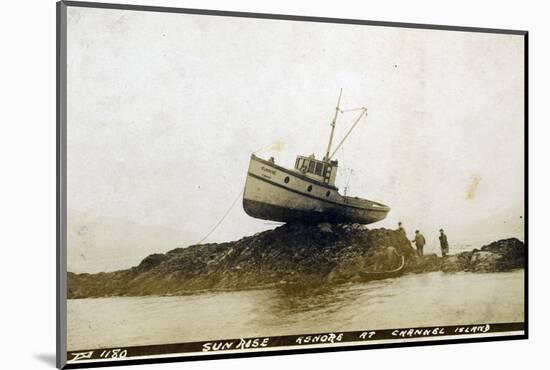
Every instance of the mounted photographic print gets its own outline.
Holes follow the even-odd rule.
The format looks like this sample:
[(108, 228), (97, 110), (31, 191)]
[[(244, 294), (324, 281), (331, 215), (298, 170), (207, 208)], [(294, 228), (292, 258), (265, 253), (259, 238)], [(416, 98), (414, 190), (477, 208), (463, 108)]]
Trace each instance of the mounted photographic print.
[(340, 19), (60, 1), (58, 9), (58, 367), (69, 368), (269, 354), (281, 354), (527, 338), (527, 32)]

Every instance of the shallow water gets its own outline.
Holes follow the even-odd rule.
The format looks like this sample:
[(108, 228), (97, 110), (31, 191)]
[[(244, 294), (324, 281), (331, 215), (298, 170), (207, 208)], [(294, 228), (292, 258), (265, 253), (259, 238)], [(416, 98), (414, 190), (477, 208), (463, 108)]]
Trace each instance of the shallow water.
[(440, 272), (407, 275), (394, 279), (365, 283), (303, 289), (291, 288), (208, 293), (173, 297), (126, 297), (68, 300), (68, 350), (187, 342), (217, 339), (314, 333), (321, 332), (446, 325), (509, 322), (524, 322), (524, 270), (510, 272), (485, 274), (463, 273), (446, 274)]

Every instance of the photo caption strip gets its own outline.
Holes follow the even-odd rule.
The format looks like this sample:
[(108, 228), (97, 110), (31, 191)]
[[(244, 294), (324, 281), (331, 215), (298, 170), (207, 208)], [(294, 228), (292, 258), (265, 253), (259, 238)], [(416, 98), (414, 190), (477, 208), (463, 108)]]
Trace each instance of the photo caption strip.
[(286, 348), (309, 347), (323, 345), (360, 345), (399, 341), (403, 342), (436, 339), (458, 339), (465, 337), (480, 336), (478, 337), (490, 336), (494, 333), (514, 335), (524, 335), (525, 323), (493, 323), (491, 324), (463, 325), (424, 327), (394, 329), (368, 330), (345, 332), (334, 332), (264, 337), (255, 337), (231, 339), (224, 339), (173, 344), (136, 346), (72, 351), (67, 352), (68, 364), (81, 364), (89, 362), (127, 360), (153, 356), (186, 355), (184, 354), (205, 355), (215, 353), (230, 353), (272, 349), (281, 350)]

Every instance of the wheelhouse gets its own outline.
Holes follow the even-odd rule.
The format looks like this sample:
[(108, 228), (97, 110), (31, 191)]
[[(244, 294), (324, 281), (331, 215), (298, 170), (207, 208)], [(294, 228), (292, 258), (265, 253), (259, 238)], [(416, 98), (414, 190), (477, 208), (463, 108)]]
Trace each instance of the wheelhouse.
[(337, 161), (327, 161), (315, 159), (313, 155), (308, 157), (302, 156), (297, 156), (295, 164), (295, 169), (306, 176), (329, 185), (335, 186), (335, 181), (338, 163)]

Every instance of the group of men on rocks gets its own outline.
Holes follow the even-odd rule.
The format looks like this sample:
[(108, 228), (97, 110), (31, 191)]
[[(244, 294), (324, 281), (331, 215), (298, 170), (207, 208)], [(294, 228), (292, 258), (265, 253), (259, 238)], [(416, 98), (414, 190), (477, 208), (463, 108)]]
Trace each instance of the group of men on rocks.
[[(416, 230), (414, 239), (412, 241), (416, 246), (417, 252), (419, 256), (423, 256), (423, 248), (426, 243), (425, 237), (421, 234), (419, 230)], [(446, 257), (449, 253), (449, 246), (446, 234), (445, 234), (443, 228), (438, 231), (440, 232), (439, 239), (442, 257)], [(398, 222), (398, 227), (397, 231), (401, 233), (405, 237), (407, 237), (406, 232), (403, 226), (401, 221)]]

